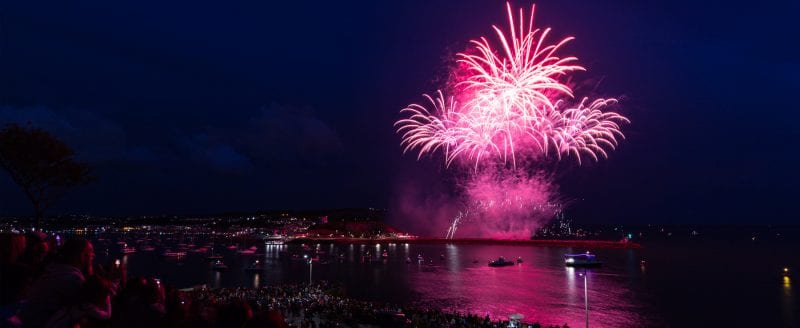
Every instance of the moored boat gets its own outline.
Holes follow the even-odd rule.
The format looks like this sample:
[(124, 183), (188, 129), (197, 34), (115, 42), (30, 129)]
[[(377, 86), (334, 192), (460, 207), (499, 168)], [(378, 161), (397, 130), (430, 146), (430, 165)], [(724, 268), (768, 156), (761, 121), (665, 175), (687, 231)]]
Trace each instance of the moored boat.
[(508, 261), (503, 257), (499, 257), (496, 261), (491, 261), (487, 264), (491, 267), (498, 267), (511, 266), (515, 264), (515, 262), (513, 261)]
[(165, 257), (182, 257), (186, 256), (187, 253), (186, 252), (176, 251), (167, 250), (161, 254)]
[(565, 265), (573, 267), (592, 267), (601, 266), (602, 264), (596, 256), (596, 255), (587, 252), (582, 254), (565, 254), (564, 257)]
[(248, 271), (246, 272), (260, 272), (264, 270), (263, 264), (260, 260), (256, 260), (244, 270)]
[(215, 271), (223, 271), (228, 270), (229, 267), (222, 262), (221, 260), (218, 260), (213, 264), (212, 269)]
[(249, 247), (251, 248), (240, 250), (239, 249), (238, 254), (243, 255), (254, 255), (257, 250), (257, 247), (255, 246)]

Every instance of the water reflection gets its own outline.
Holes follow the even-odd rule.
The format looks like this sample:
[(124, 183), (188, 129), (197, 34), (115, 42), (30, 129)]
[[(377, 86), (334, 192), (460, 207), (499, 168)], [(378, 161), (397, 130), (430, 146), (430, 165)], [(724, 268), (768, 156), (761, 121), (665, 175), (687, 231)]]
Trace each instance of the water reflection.
[(782, 279), (781, 310), (785, 322), (795, 322), (796, 309), (795, 308), (796, 304), (795, 303), (792, 287), (792, 280), (790, 276), (783, 276)]
[[(578, 270), (564, 266), (562, 255), (566, 253), (582, 253), (587, 249), (490, 245), (463, 245), (377, 244), (319, 245), (320, 261), (309, 265), (307, 261), (293, 259), (292, 254), (313, 254), (317, 245), (275, 245), (238, 242), (238, 249), (229, 249), (236, 243), (228, 240), (217, 240), (213, 251), (222, 257), (231, 270), (215, 273), (205, 254), (190, 252), (185, 257), (168, 258), (161, 255), (165, 249), (177, 250), (177, 241), (152, 242), (158, 250), (142, 251), (128, 255), (98, 253), (98, 263), (112, 263), (117, 258), (128, 268), (130, 277), (142, 276), (157, 277), (167, 284), (182, 288), (203, 285), (212, 287), (263, 286), (284, 283), (307, 283), (310, 278), (344, 283), (348, 295), (363, 299), (401, 304), (428, 305), (504, 319), (513, 313), (520, 313), (528, 319), (548, 324), (568, 324), (574, 327), (584, 326), (583, 283)], [(683, 246), (672, 243), (660, 248), (650, 247), (640, 250), (593, 250), (606, 264), (601, 268), (587, 272), (591, 326), (596, 327), (691, 326), (705, 325), (797, 326), (799, 307), (791, 277), (776, 276), (776, 265), (800, 267), (793, 257), (799, 249), (744, 245), (696, 245)], [(487, 262), (499, 256), (512, 260), (522, 256), (524, 262), (513, 266), (500, 268), (487, 267)], [(245, 269), (257, 258), (264, 260), (263, 269), (255, 275)], [(258, 248), (252, 255), (243, 255), (238, 251), (255, 244)], [(709, 264), (708, 258), (718, 259), (716, 263), (747, 263), (735, 266)], [(105, 249), (116, 240), (98, 242), (97, 249)], [(360, 261), (367, 251), (371, 252), (367, 261)], [(387, 260), (382, 258), (383, 250), (389, 254)], [(416, 261), (419, 254), (425, 261)]]
[[(215, 247), (231, 270), (222, 272), (212, 271), (212, 263), (202, 254), (193, 253), (179, 259), (161, 257), (159, 252), (141, 252), (120, 258), (130, 269), (131, 276), (141, 275), (159, 277), (166, 283), (182, 288), (203, 285), (213, 287), (262, 286), (283, 283), (305, 283), (311, 280), (329, 280), (345, 283), (348, 293), (354, 297), (379, 301), (437, 307), (503, 319), (514, 312), (546, 324), (568, 324), (572, 326), (583, 326), (583, 283), (575, 269), (563, 266), (562, 254), (586, 250), (492, 245), (415, 245), (377, 244), (370, 243), (357, 245), (282, 245), (260, 244), (252, 255), (245, 255), (220, 243)], [(641, 317), (635, 314), (647, 306), (639, 303), (637, 285), (630, 281), (639, 281), (638, 254), (634, 251), (611, 250), (599, 256), (608, 263), (596, 272), (589, 271), (589, 295), (593, 326), (641, 326)], [(524, 261), (509, 267), (493, 268), (486, 263), (500, 256), (513, 260), (519, 257)], [(256, 259), (263, 260), (264, 266), (258, 273), (246, 270)], [(320, 258), (311, 263), (303, 255)]]
[[(525, 317), (551, 324), (567, 323), (571, 326), (581, 326), (584, 322), (583, 278), (577, 276), (585, 271), (564, 267), (561, 255), (565, 252), (539, 248), (490, 246), (447, 245), (448, 270), (446, 274), (421, 271), (408, 272), (406, 277), (412, 291), (423, 295), (420, 303), (447, 307), (452, 310), (467, 311), (481, 315), (487, 314), (497, 318), (504, 318), (513, 313), (522, 313)], [(588, 270), (589, 300), (598, 300), (591, 304), (593, 326), (607, 326), (611, 327), (640, 326), (642, 323), (632, 310), (636, 310), (635, 299), (625, 295), (629, 290), (623, 283), (627, 280), (618, 275), (596, 275), (592, 270)], [(512, 258), (520, 256), (526, 260), (516, 266), (495, 268), (486, 266), (486, 262), (470, 263), (472, 258), (497, 258), (498, 255)], [(422, 253), (431, 247), (412, 245)], [(616, 263), (610, 263), (614, 272), (621, 266)]]

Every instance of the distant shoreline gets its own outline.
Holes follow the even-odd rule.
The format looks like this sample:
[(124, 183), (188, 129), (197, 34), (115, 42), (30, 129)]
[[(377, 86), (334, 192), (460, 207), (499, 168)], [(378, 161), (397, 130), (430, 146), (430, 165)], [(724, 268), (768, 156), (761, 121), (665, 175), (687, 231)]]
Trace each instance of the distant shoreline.
[(479, 238), (459, 238), (453, 239), (417, 237), (419, 238), (381, 238), (377, 239), (373, 238), (298, 238), (287, 241), (290, 243), (323, 243), (346, 244), (381, 243), (435, 244), (454, 244), (507, 245), (530, 246), (555, 247), (576, 247), (599, 248), (636, 249), (643, 248), (639, 243), (632, 242), (594, 240), (525, 240), (503, 239)]

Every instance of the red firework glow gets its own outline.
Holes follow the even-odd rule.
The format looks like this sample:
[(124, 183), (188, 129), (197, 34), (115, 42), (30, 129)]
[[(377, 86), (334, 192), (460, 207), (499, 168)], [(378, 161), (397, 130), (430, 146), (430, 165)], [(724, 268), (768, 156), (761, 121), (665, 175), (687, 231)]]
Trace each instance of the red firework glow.
[[(493, 25), (499, 43), (495, 46), (485, 37), (471, 41), (467, 51), (457, 54), (455, 60), (460, 65), (448, 96), (440, 90), (433, 96), (425, 95), (432, 106), (412, 104), (400, 111), (406, 117), (395, 122), (404, 152), (418, 151), (418, 158), (441, 151), (449, 168), (453, 163), (474, 167), (470, 180), (465, 185), (466, 207), (453, 220), (446, 236), (453, 237), (462, 221), (481, 221), (480, 234), (492, 236), (531, 236), (533, 226), (541, 222), (542, 217), (552, 217), (553, 199), (552, 183), (542, 175), (526, 176), (516, 167), (521, 161), (534, 162), (548, 156), (559, 160), (564, 156), (574, 157), (579, 165), (586, 156), (596, 161), (607, 156), (618, 144), (617, 138), (624, 138), (619, 124), (630, 122), (626, 117), (606, 109), (617, 103), (616, 99), (575, 100), (572, 89), (567, 85), (568, 74), (586, 69), (577, 63), (577, 57), (559, 57), (559, 50), (573, 38), (569, 37), (555, 43), (548, 43), (549, 29), (533, 28), (533, 7), (526, 25), (522, 8), (516, 21), (511, 6), (507, 4), (509, 27), (506, 32)], [(501, 169), (510, 163), (511, 170)]]

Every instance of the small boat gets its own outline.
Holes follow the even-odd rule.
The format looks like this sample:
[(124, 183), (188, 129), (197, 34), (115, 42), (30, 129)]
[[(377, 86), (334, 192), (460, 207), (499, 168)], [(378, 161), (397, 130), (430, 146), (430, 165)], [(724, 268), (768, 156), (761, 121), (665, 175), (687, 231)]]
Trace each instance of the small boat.
[(496, 261), (491, 261), (487, 264), (491, 267), (498, 267), (511, 266), (515, 264), (516, 263), (512, 261), (508, 261), (503, 257), (499, 257)]
[(186, 252), (178, 252), (167, 250), (161, 254), (165, 257), (181, 257), (186, 256)]
[(257, 249), (256, 245), (251, 247), (247, 249), (241, 250), (240, 250), (237, 252), (241, 255), (254, 255)]
[(155, 247), (151, 246), (147, 245), (149, 246), (143, 246), (142, 245), (141, 250), (146, 252), (155, 251)]
[(573, 267), (592, 267), (601, 266), (602, 262), (599, 261), (595, 255), (588, 252), (584, 254), (564, 254), (565, 265)]
[(264, 241), (265, 245), (283, 245), (284, 243), (284, 239), (282, 236), (278, 235), (273, 235), (275, 236), (269, 236), (265, 237)]
[(245, 269), (248, 272), (262, 272), (263, 270), (263, 264), (261, 261), (257, 260), (255, 260), (252, 264)]
[(191, 249), (190, 252), (195, 253), (206, 253), (208, 252), (208, 248), (204, 247), (198, 247), (200, 248)]
[(419, 266), (423, 272), (433, 272), (437, 270), (437, 267), (434, 263), (432, 259), (431, 259), (426, 262), (425, 262), (421, 264), (423, 265)]
[(521, 264), (523, 261), (522, 257), (518, 257), (516, 260), (517, 263)]
[(214, 246), (213, 244), (208, 247), (210, 249), (211, 255), (207, 256), (206, 255), (206, 260), (210, 261), (214, 261), (223, 259), (223, 256), (220, 255), (215, 253)]
[(136, 252), (136, 248), (134, 247), (124, 247), (122, 251), (123, 254), (131, 254)]
[(213, 264), (212, 269), (215, 271), (224, 271), (229, 269), (230, 268), (221, 261), (222, 260), (218, 260)]
[(388, 250), (384, 250), (381, 256), (382, 256), (383, 259), (388, 259), (389, 255)]

